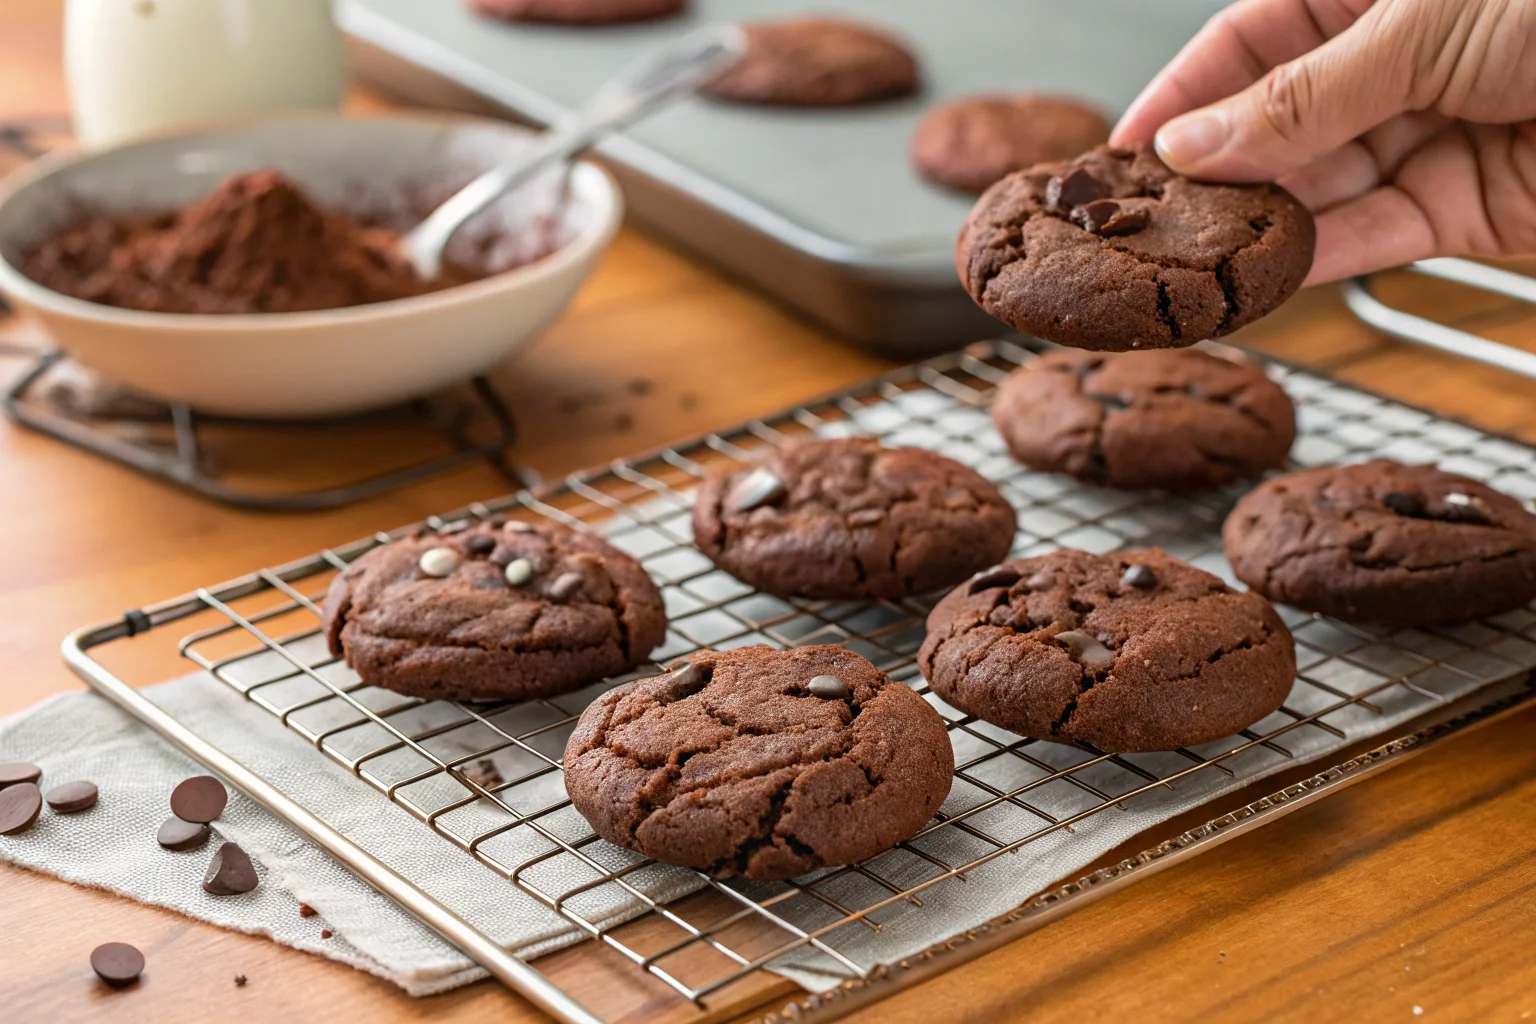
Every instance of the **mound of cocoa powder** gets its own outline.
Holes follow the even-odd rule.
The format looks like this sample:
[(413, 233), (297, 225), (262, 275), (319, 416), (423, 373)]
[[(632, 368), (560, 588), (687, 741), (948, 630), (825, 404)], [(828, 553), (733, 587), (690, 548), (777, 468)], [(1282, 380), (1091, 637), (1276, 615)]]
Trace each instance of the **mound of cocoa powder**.
[(232, 314), (321, 310), (366, 304), (432, 292), (483, 276), (460, 266), (449, 266), (438, 280), (420, 281), (398, 251), (399, 233), (316, 208), (295, 183), (275, 170), (233, 174), (202, 199), (180, 211), (156, 217), (93, 216), (42, 243), (22, 259), (21, 271), (39, 284), (73, 297), (114, 306), (155, 312)]

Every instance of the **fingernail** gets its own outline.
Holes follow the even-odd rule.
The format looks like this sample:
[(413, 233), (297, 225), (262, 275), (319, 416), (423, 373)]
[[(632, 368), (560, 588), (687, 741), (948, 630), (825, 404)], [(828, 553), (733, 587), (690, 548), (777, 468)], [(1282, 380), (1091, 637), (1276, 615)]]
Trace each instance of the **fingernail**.
[(1165, 124), (1155, 135), (1155, 148), (1164, 162), (1175, 168), (1185, 167), (1211, 157), (1226, 144), (1230, 136), (1230, 129), (1226, 113), (1219, 109), (1207, 109), (1184, 115)]

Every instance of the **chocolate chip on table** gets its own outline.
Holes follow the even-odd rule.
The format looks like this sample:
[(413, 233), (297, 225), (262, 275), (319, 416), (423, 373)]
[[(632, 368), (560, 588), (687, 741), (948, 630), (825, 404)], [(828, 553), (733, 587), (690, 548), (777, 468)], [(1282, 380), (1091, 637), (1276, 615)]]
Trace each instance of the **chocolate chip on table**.
[(1111, 187), (1084, 168), (1077, 167), (1062, 175), (1052, 178), (1047, 186), (1046, 201), (1052, 207), (1062, 212), (1107, 197)]
[(574, 596), (581, 590), (584, 584), (584, 578), (579, 572), (566, 572), (557, 577), (550, 586), (548, 593), (550, 598), (557, 601), (565, 601)]
[(1072, 221), (1087, 230), (1102, 236), (1121, 236), (1133, 234), (1144, 229), (1150, 221), (1150, 215), (1146, 207), (1127, 207), (1112, 199), (1100, 199), (1073, 209), (1071, 216)]
[(430, 577), (441, 578), (448, 576), (456, 569), (460, 561), (457, 553), (450, 548), (444, 547), (430, 548), (422, 554), (418, 562), (418, 567), (423, 574)]
[(1068, 648), (1074, 657), (1087, 668), (1102, 668), (1114, 662), (1116, 655), (1096, 637), (1078, 630), (1069, 630), (1055, 635), (1052, 640)]
[(517, 558), (507, 564), (504, 573), (507, 583), (514, 587), (521, 587), (527, 584), (533, 577), (533, 569), (532, 564), (527, 558)]
[(1139, 564), (1133, 564), (1124, 571), (1121, 581), (1123, 585), (1139, 589), (1153, 589), (1158, 583), (1155, 572), (1147, 566)]
[(1021, 574), (1014, 568), (1007, 566), (998, 566), (974, 576), (968, 585), (968, 593), (973, 595), (988, 589), (1003, 587), (1010, 587), (1021, 579)]
[(1423, 515), (1424, 509), (1422, 502), (1416, 496), (1403, 492), (1390, 492), (1382, 497), (1382, 503), (1393, 512), (1401, 516), (1416, 517)]
[(36, 765), (24, 762), (0, 763), (0, 789), (22, 783), (31, 783), (35, 784), (40, 780), (42, 773), (41, 769)]
[(145, 961), (143, 954), (131, 945), (119, 942), (110, 942), (97, 946), (90, 955), (91, 967), (101, 980), (111, 986), (119, 988), (127, 986), (138, 980), (144, 969)]
[(818, 675), (809, 680), (808, 689), (811, 695), (817, 697), (825, 699), (845, 699), (849, 696), (851, 691), (846, 683), (835, 675)]
[(732, 511), (746, 512), (777, 501), (787, 494), (787, 488), (785, 482), (770, 470), (759, 466), (743, 478), (732, 488), (726, 499), (726, 504)]
[(34, 826), (40, 814), (43, 801), (40, 790), (34, 783), (22, 782), (0, 790), (0, 835), (19, 835)]
[(212, 832), (206, 823), (188, 822), (174, 816), (165, 821), (160, 827), (157, 833), (157, 842), (163, 847), (171, 850), (182, 851), (195, 849), (203, 845)]
[(247, 854), (237, 844), (225, 842), (217, 850), (206, 871), (202, 886), (205, 891), (212, 895), (235, 895), (249, 892), (257, 887), (259, 880), (254, 865)]
[(183, 780), (173, 791), (170, 802), (171, 809), (176, 816), (186, 822), (206, 823), (217, 819), (225, 808), (228, 797), (227, 791), (219, 780), (210, 776), (198, 776)]
[(320, 935), (321, 939), (328, 939), (332, 937), (332, 931), (328, 929), (322, 929)]
[(317, 915), (317, 911), (306, 903), (300, 903), (299, 908), (300, 917), (305, 918), (312, 917)]
[(481, 533), (472, 536), (466, 540), (465, 547), (470, 553), (479, 556), (488, 556), (495, 550), (497, 543), (494, 537)]
[(49, 790), (46, 796), (46, 802), (56, 813), (67, 814), (80, 812), (95, 806), (98, 800), (98, 789), (94, 784), (87, 781), (77, 781), (59, 785)]

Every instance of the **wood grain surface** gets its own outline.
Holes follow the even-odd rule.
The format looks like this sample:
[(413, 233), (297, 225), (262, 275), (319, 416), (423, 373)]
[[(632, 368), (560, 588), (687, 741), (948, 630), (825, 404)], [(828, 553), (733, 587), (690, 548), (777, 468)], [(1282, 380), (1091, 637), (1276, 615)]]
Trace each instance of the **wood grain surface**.
[[(1523, 1020), (1536, 1012), (1536, 807), (1536, 713), (1523, 713), (1314, 805), (850, 1018), (861, 1022), (1155, 1020), (1415, 1020)], [(572, 310), (498, 377), (524, 431), (513, 458), (551, 476), (759, 414), (859, 380), (887, 367), (650, 239), (626, 230)], [(0, 421), (0, 714), (80, 686), (58, 660), (59, 638), (86, 622), (505, 490), (499, 475), (480, 466), (345, 509), (299, 517), (255, 514), (215, 506)], [(396, 1020), (525, 1022), (545, 1019), (520, 998), (488, 982), (414, 1001), (380, 980), (321, 959), (24, 871), (0, 866), (0, 1019), (22, 1021)], [(1536, 440), (1536, 383), (1380, 338), (1347, 315), (1334, 288), (1310, 291), (1236, 341), (1325, 369), (1343, 379), (1493, 428)], [(6, 0), (0, 7), (0, 122), (24, 121), (54, 139), (67, 132), (59, 52), (60, 0)], [(658, 984), (638, 985), (614, 955), (578, 947), (538, 962), (590, 1005), (621, 1020), (648, 1023), (701, 1018)], [(1536, 318), (1516, 304), (1401, 274), (1383, 285), (1387, 298), (1502, 340), (1536, 350)], [(336, 441), (223, 452), (253, 478), (305, 483), (333, 477), (362, 455), (377, 456), (402, 444), (393, 432), (365, 432)], [(132, 941), (150, 963), (140, 985), (117, 993), (97, 984), (86, 962), (91, 947), (108, 940)], [(782, 981), (752, 979), (715, 1004), (710, 1019), (757, 1015), (793, 994)], [(0, 321), (0, 381), (11, 381), (29, 362), (11, 349), (43, 341), (26, 325)], [(349, 102), (362, 111), (385, 105), (359, 92)], [(3, 154), (0, 172), (20, 160)]]

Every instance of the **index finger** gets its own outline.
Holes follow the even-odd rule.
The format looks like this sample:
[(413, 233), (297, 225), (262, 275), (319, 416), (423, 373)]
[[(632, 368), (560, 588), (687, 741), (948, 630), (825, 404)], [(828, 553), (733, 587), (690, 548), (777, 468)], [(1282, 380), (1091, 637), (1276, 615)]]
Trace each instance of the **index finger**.
[(1150, 141), (1158, 128), (1174, 117), (1244, 90), (1274, 67), (1300, 57), (1350, 27), (1376, 0), (1242, 0), (1215, 15), (1137, 97), (1114, 130), (1111, 141), (1118, 146)]

